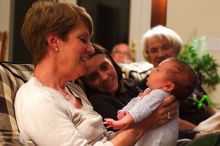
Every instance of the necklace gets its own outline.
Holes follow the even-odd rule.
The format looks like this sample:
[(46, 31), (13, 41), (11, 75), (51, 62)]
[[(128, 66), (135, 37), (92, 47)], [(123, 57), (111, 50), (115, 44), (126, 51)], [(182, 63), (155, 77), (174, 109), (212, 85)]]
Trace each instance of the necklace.
[(75, 108), (80, 109), (81, 109), (83, 105), (82, 104), (81, 99), (77, 97), (75, 97), (71, 90), (66, 86), (65, 85), (64, 89), (60, 90), (58, 90), (66, 99), (72, 103)]
[(62, 95), (67, 96), (69, 95), (68, 90), (67, 92), (66, 87), (65, 85), (64, 89), (59, 89), (58, 92), (60, 92)]

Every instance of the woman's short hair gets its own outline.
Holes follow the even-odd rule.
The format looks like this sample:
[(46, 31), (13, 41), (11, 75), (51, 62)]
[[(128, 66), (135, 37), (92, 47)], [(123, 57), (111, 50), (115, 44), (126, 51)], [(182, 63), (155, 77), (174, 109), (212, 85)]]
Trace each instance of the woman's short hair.
[(90, 34), (94, 33), (93, 32), (93, 22), (91, 17), (85, 10), (85, 9), (74, 4), (67, 3), (63, 3), (48, 1), (38, 1), (34, 3), (33, 3), (31, 7), (27, 12), (22, 28), (21, 34), (24, 42), (31, 54), (33, 59), (33, 62), (35, 65), (42, 60), (42, 59), (45, 55), (47, 51), (47, 41), (46, 39), (48, 34), (53, 33), (63, 40), (67, 40), (68, 35), (72, 30), (78, 26), (80, 22), (83, 22), (89, 30)]
[(176, 49), (177, 52), (179, 53), (182, 47), (182, 40), (181, 38), (176, 32), (169, 28), (161, 25), (157, 25), (149, 30), (143, 34), (142, 39), (141, 47), (142, 49), (143, 55), (146, 60), (149, 60), (148, 55), (148, 40), (155, 37), (159, 39), (167, 41), (168, 44), (171, 48)]

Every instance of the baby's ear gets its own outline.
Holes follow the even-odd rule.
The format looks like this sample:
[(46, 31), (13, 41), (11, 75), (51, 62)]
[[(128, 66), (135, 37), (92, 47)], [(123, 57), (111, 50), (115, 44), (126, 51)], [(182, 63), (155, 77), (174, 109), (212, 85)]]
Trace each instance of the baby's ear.
[(164, 83), (163, 90), (168, 92), (172, 91), (175, 87), (175, 84), (173, 82), (169, 81), (168, 81)]

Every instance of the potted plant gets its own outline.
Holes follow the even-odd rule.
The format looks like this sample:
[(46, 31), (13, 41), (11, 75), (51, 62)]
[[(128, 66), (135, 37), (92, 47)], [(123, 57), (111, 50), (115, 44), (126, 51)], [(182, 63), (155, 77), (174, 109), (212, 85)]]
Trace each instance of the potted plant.
[[(218, 73), (218, 69), (219, 65), (217, 64), (215, 59), (209, 54), (206, 51), (207, 48), (206, 37), (202, 36), (203, 37), (198, 37), (193, 40), (191, 44), (187, 44), (183, 45), (182, 51), (178, 57), (181, 60), (185, 62), (191, 66), (196, 72), (197, 73), (200, 84), (207, 89), (207, 88), (211, 89), (215, 89), (216, 85), (220, 82), (220, 78)], [(206, 101), (209, 105), (214, 106), (211, 101), (208, 95), (203, 95), (201, 99), (196, 98), (198, 97), (193, 97), (197, 104), (198, 109), (199, 108), (203, 107), (204, 102)]]

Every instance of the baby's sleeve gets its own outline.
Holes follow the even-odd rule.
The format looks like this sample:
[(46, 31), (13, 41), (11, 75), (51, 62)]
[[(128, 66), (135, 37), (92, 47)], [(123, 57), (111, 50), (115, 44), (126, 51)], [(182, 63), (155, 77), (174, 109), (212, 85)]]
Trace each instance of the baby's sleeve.
[(131, 99), (129, 103), (124, 107), (123, 106), (122, 111), (127, 111), (133, 107), (138, 101), (139, 103), (140, 97), (136, 97), (132, 99)]
[(141, 100), (137, 100), (136, 104), (131, 107), (128, 111), (130, 115), (131, 115), (135, 122), (139, 122), (151, 114), (153, 110), (155, 110), (160, 104), (162, 100), (166, 97), (170, 95), (170, 94), (166, 92), (161, 89), (154, 89), (156, 90), (152, 90), (148, 95), (144, 96)]

